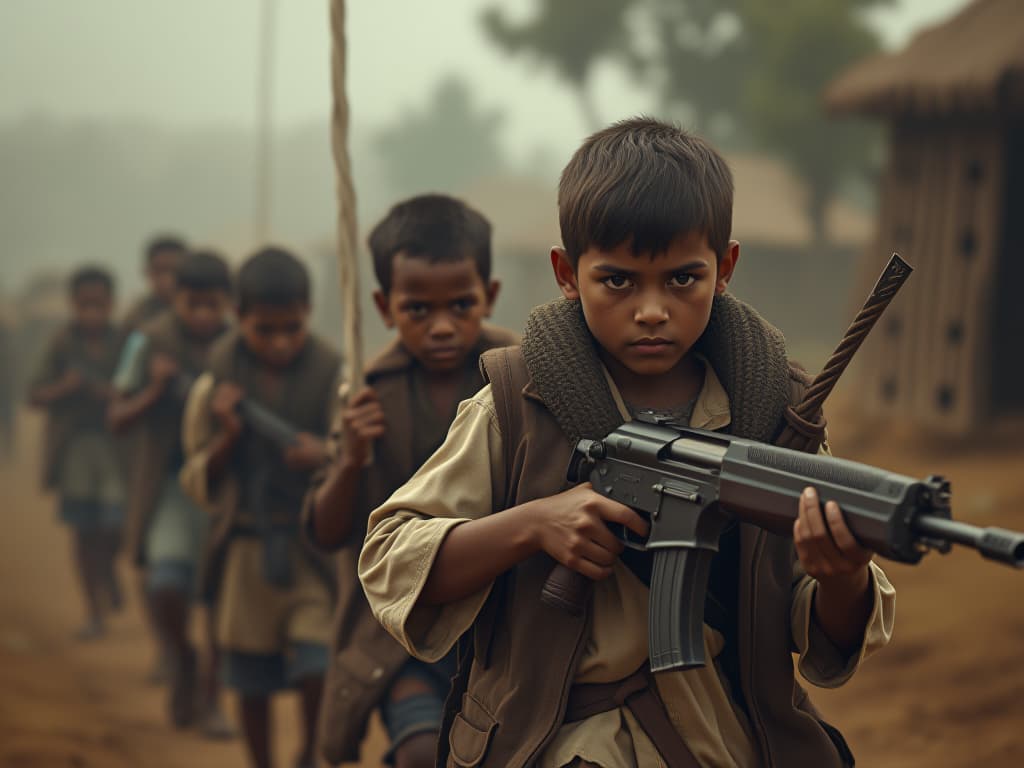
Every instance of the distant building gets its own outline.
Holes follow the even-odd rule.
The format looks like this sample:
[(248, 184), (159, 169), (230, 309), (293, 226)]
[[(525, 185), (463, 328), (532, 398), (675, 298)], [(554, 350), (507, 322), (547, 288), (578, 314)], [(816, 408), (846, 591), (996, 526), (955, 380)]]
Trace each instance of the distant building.
[(863, 60), (838, 78), (826, 91), (826, 103), (831, 112), (868, 114), (884, 119), (889, 125), (889, 160), (881, 184), (876, 240), (864, 262), (864, 275), (875, 275), (890, 251), (896, 250), (917, 269), (864, 352), (870, 368), (863, 398), (870, 411), (909, 417), (920, 424), (964, 433), (1006, 413), (1024, 410), (1024, 293), (1024, 55), (1024, 4), (1018, 0), (976, 0), (951, 19), (918, 34), (904, 50)]

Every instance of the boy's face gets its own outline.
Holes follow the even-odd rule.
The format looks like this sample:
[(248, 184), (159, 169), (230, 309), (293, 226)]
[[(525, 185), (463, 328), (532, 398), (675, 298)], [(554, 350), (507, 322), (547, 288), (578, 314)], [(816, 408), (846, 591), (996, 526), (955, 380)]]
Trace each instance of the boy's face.
[(86, 282), (76, 288), (72, 296), (72, 309), (75, 325), (87, 332), (97, 332), (107, 327), (109, 323), (112, 309), (112, 294), (105, 284), (98, 282)]
[(229, 298), (226, 292), (218, 289), (202, 290), (179, 287), (175, 290), (172, 305), (174, 313), (192, 337), (203, 340), (211, 338), (219, 332), (223, 326), (229, 306)]
[(423, 258), (408, 257), (403, 251), (393, 257), (391, 289), (387, 295), (378, 290), (374, 296), (376, 306), (387, 327), (396, 329), (402, 344), (425, 369), (431, 372), (448, 372), (461, 367), (479, 339), (482, 321), (490, 316), (499, 288), (496, 280), (485, 286), (472, 257), (450, 262), (431, 262)]
[(718, 264), (705, 236), (690, 234), (675, 239), (666, 252), (653, 258), (645, 254), (633, 255), (628, 242), (608, 251), (589, 249), (581, 255), (575, 271), (561, 248), (553, 249), (551, 256), (556, 278), (565, 298), (580, 300), (588, 327), (603, 351), (602, 355), (611, 370), (621, 365), (637, 376), (656, 376), (670, 372), (680, 363), (703, 333), (708, 323), (714, 296), (725, 291), (739, 255), (739, 245), (733, 240)]
[(289, 365), (303, 349), (308, 336), (308, 326), (309, 306), (304, 303), (283, 306), (263, 305), (258, 304), (239, 314), (239, 329), (246, 347), (262, 363), (272, 368), (283, 368)]
[(181, 251), (174, 249), (163, 249), (155, 252), (151, 255), (147, 264), (146, 274), (152, 292), (167, 302), (172, 303), (175, 288), (175, 276), (177, 268), (184, 255)]

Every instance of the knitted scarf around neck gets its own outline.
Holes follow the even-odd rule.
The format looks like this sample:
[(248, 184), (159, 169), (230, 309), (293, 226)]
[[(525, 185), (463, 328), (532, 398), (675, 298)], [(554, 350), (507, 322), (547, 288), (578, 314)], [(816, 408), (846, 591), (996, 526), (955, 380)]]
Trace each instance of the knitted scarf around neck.
[[(586, 324), (580, 303), (562, 298), (537, 307), (529, 315), (522, 341), (522, 352), (534, 386), (571, 444), (583, 437), (597, 439), (603, 437), (620, 425), (622, 420), (605, 376), (595, 341)], [(715, 297), (708, 326), (695, 348), (708, 359), (729, 397), (731, 416), (730, 432), (738, 436), (767, 442), (773, 437), (788, 401), (788, 367), (784, 339), (780, 331), (765, 321), (753, 308), (725, 293)]]

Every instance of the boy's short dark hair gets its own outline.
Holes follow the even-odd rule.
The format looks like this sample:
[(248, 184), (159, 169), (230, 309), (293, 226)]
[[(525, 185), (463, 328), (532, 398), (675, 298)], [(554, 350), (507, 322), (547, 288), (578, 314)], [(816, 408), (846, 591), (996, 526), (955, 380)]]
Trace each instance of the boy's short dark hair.
[(236, 280), (236, 296), (239, 315), (258, 305), (266, 305), (279, 307), (310, 303), (310, 280), (307, 268), (291, 253), (279, 247), (267, 247), (250, 256), (239, 269)]
[(164, 234), (156, 236), (149, 241), (145, 248), (146, 265), (150, 264), (156, 255), (161, 252), (172, 251), (184, 254), (189, 250), (186, 242), (181, 238), (177, 236)]
[(479, 274), (485, 285), (489, 282), (491, 270), (491, 225), (484, 216), (460, 200), (443, 194), (428, 194), (414, 197), (394, 205), (383, 219), (372, 230), (367, 241), (373, 258), (374, 268), (380, 289), (387, 294), (391, 289), (393, 258), (400, 251), (412, 258), (422, 258), (432, 263), (460, 261), (469, 258), (474, 259)]
[(93, 284), (103, 285), (112, 296), (114, 292), (114, 278), (109, 271), (101, 267), (93, 265), (86, 265), (75, 270), (71, 275), (68, 281), (68, 287), (69, 295), (73, 298), (83, 286)]
[(591, 247), (609, 251), (628, 241), (634, 254), (664, 253), (675, 238), (692, 232), (704, 234), (719, 259), (727, 251), (731, 228), (733, 200), (733, 176), (723, 158), (708, 142), (673, 125), (651, 118), (641, 117), (620, 121), (588, 137), (570, 160), (561, 175), (558, 197), (560, 227), (566, 254), (575, 267), (581, 254)]
[(199, 291), (219, 290), (230, 293), (231, 289), (231, 280), (230, 269), (225, 259), (215, 251), (209, 250), (203, 250), (189, 253), (177, 267), (175, 275), (176, 287)]

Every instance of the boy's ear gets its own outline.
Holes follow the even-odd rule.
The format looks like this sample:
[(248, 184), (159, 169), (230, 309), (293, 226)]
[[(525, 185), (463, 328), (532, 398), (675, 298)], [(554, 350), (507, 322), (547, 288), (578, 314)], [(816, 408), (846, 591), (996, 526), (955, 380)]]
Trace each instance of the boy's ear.
[(390, 310), (388, 296), (378, 289), (373, 292), (374, 303), (379, 314), (386, 327), (390, 329), (394, 328), (395, 322)]
[(579, 291), (576, 270), (571, 263), (563, 247), (554, 246), (551, 251), (550, 258), (555, 278), (561, 292), (566, 299), (573, 300), (579, 299)]
[(489, 318), (492, 312), (498, 296), (500, 292), (501, 284), (498, 280), (492, 279), (486, 287), (485, 291), (487, 304), (486, 311), (484, 316)]
[(718, 263), (715, 290), (716, 294), (723, 294), (726, 290), (729, 283), (734, 273), (740, 254), (740, 244), (735, 240), (730, 240), (726, 251)]

